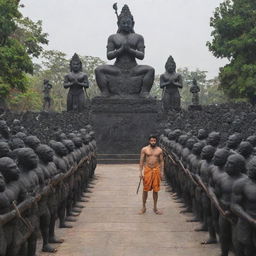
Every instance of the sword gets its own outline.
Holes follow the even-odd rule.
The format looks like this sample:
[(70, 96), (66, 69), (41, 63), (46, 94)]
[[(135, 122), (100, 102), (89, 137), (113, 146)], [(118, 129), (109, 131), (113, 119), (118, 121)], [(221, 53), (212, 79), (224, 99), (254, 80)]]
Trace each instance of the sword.
[(137, 189), (136, 194), (138, 194), (140, 188), (141, 182), (143, 178), (141, 176)]

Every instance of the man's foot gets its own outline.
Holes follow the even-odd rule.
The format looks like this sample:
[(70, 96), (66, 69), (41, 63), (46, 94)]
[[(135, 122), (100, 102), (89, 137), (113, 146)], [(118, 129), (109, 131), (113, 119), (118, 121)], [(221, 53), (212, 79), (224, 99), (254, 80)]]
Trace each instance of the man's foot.
[(146, 211), (146, 207), (143, 207), (141, 211), (138, 213), (141, 215), (145, 213)]
[(162, 212), (161, 211), (157, 209), (153, 209), (154, 213), (158, 215), (162, 215), (164, 213)]

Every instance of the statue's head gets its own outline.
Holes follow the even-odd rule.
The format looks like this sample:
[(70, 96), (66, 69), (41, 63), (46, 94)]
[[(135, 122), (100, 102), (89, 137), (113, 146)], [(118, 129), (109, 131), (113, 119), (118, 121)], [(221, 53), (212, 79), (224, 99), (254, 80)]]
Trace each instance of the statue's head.
[(26, 145), (34, 150), (36, 150), (36, 149), (40, 144), (41, 143), (39, 139), (35, 136), (30, 135), (32, 136), (27, 136), (24, 140), (24, 141)]
[(17, 160), (18, 166), (19, 166), (26, 169), (30, 170), (36, 168), (38, 164), (38, 157), (35, 153), (33, 149), (29, 148), (21, 148), (23, 149), (19, 149), (17, 155)]
[(0, 134), (2, 134), (5, 138), (9, 138), (9, 127), (7, 125), (6, 121), (2, 120), (0, 120)]
[(38, 155), (40, 159), (41, 160), (46, 163), (53, 161), (54, 151), (47, 145), (42, 144), (37, 147), (36, 152)]
[(239, 144), (238, 149), (239, 150), (237, 150), (239, 154), (240, 154), (246, 158), (250, 156), (252, 154), (253, 150), (253, 146), (247, 141), (243, 141)]
[(64, 140), (61, 142), (65, 145), (69, 152), (73, 152), (75, 148), (75, 146), (72, 140)]
[(243, 156), (239, 154), (233, 154), (228, 157), (225, 167), (225, 171), (231, 176), (238, 175), (240, 173), (245, 173), (246, 171), (245, 160)]
[(12, 159), (8, 157), (4, 157), (0, 159), (0, 171), (4, 177), (4, 178), (6, 182), (15, 181), (19, 179), (20, 171), (13, 159)]
[(256, 180), (256, 157), (254, 157), (249, 161), (248, 166), (248, 171), (247, 173), (250, 179), (255, 180)]
[(62, 142), (51, 141), (53, 142), (50, 144), (51, 146), (54, 150), (56, 154), (62, 157), (67, 155), (68, 154), (68, 150)]
[(211, 145), (215, 147), (218, 146), (218, 145), (220, 141), (221, 137), (219, 132), (214, 132), (214, 131), (210, 133), (207, 139), (207, 144)]
[(228, 138), (227, 143), (227, 147), (230, 149), (234, 149), (234, 150), (238, 147), (242, 140), (241, 134), (239, 133), (235, 133), (231, 135)]
[(172, 56), (169, 56), (169, 57), (165, 65), (165, 68), (168, 73), (172, 73), (175, 72), (176, 68), (176, 64)]
[(186, 147), (190, 150), (192, 150), (194, 144), (197, 143), (197, 139), (195, 137), (191, 137), (191, 138), (187, 140), (186, 145)]
[(192, 149), (192, 153), (198, 156), (200, 155), (202, 150), (204, 146), (205, 145), (201, 142), (198, 142), (194, 144)]
[(199, 129), (197, 135), (197, 136), (199, 140), (203, 140), (207, 138), (208, 136), (208, 134), (206, 130), (204, 129)]
[(12, 124), (14, 125), (12, 126), (20, 126), (21, 124), (20, 120), (16, 119), (14, 119)]
[(254, 135), (250, 136), (245, 140), (247, 141), (254, 147), (256, 147), (256, 136)]
[(201, 154), (202, 159), (204, 159), (208, 161), (209, 161), (213, 158), (215, 151), (215, 147), (211, 146), (212, 145), (208, 145), (204, 147), (203, 148)]
[(76, 73), (82, 71), (82, 63), (78, 55), (75, 53), (72, 58), (70, 62), (70, 69), (71, 73), (72, 71)]
[(22, 139), (18, 138), (12, 138), (9, 143), (11, 150), (14, 150), (20, 148), (24, 148), (25, 146), (24, 141)]
[(183, 146), (185, 146), (187, 141), (189, 138), (189, 136), (185, 134), (183, 135), (181, 135), (178, 140), (179, 143)]
[(218, 149), (215, 153), (213, 159), (214, 165), (221, 167), (225, 165), (226, 162), (229, 155), (229, 151), (227, 149), (223, 148), (224, 149)]
[(76, 138), (75, 136), (72, 140), (75, 145), (76, 148), (81, 148), (83, 146), (83, 142), (81, 137), (76, 136)]
[(0, 142), (0, 158), (3, 157), (8, 156), (10, 152), (10, 149), (8, 143), (4, 142)]
[(23, 132), (19, 132), (17, 133), (16, 133), (15, 137), (22, 139), (24, 142), (24, 138), (25, 139), (27, 135)]
[(118, 29), (118, 33), (122, 32), (129, 33), (134, 33), (134, 25), (135, 23), (132, 15), (128, 6), (129, 5), (124, 5), (120, 14), (119, 16), (118, 14), (118, 23), (117, 21)]

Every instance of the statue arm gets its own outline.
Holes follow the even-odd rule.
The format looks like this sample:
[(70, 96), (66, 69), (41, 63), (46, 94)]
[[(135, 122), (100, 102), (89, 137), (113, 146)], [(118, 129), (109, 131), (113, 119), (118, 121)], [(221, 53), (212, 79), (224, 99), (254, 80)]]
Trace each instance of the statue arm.
[(183, 88), (183, 80), (181, 75), (179, 74), (178, 73), (177, 80), (176, 78), (173, 82), (172, 80), (172, 84), (179, 88)]
[(77, 84), (85, 88), (88, 88), (89, 87), (89, 83), (87, 75), (84, 76), (84, 81), (82, 82), (78, 82)]
[(253, 225), (256, 225), (256, 220), (254, 219), (247, 213), (245, 211), (241, 205), (244, 199), (243, 197), (243, 193), (244, 185), (246, 185), (243, 180), (242, 182), (238, 182), (238, 183), (234, 185), (231, 200), (231, 210), (238, 216), (244, 219)]
[(68, 76), (67, 74), (64, 78), (64, 87), (65, 89), (69, 88), (74, 84), (70, 83)]
[(143, 176), (142, 171), (143, 173), (143, 169), (145, 158), (146, 154), (145, 156), (144, 147), (141, 151), (140, 158), (139, 171), (140, 169), (140, 176)]
[(166, 82), (164, 78), (164, 75), (161, 75), (160, 78), (160, 88), (163, 89), (165, 88), (163, 87), (167, 87), (165, 86), (169, 85), (170, 82)]
[(142, 60), (144, 59), (145, 53), (145, 49), (144, 40), (142, 36), (139, 40), (139, 42), (137, 46), (137, 49), (133, 49), (129, 47), (129, 52), (137, 58), (137, 59)]
[(123, 52), (124, 48), (124, 46), (122, 46), (118, 49), (116, 49), (116, 47), (113, 41), (113, 39), (111, 35), (108, 40), (107, 47), (107, 56), (108, 60), (111, 60), (116, 58)]

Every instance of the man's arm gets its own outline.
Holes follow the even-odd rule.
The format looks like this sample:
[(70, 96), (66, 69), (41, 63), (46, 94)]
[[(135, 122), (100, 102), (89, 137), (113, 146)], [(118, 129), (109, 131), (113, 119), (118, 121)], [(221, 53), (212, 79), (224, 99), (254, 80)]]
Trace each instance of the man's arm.
[(140, 156), (140, 162), (139, 167), (140, 175), (141, 179), (143, 177), (143, 173), (141, 172), (143, 172), (143, 168), (146, 154), (145, 155), (145, 150), (146, 149), (142, 148)]
[(163, 151), (164, 150), (160, 149), (160, 166), (161, 178), (163, 181), (164, 173), (164, 164)]

